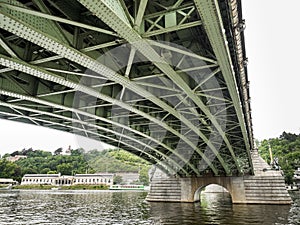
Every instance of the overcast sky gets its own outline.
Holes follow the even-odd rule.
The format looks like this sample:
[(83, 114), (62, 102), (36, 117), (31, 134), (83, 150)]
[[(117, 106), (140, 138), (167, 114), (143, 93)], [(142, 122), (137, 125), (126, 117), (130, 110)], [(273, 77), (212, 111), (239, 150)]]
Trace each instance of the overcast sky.
[[(300, 0), (288, 0), (284, 1), (276, 0), (242, 0), (243, 6), (243, 16), (246, 21), (245, 39), (246, 45), (246, 52), (249, 59), (248, 72), (250, 83), (250, 88), (254, 134), (255, 138), (261, 140), (265, 138), (277, 137), (284, 131), (296, 133), (300, 133), (300, 104), (298, 99), (300, 91), (300, 78), (299, 69), (300, 63), (298, 55), (300, 51), (299, 12), (300, 4)], [(101, 144), (77, 138), (74, 135), (45, 128), (0, 120), (0, 154), (11, 152), (25, 148), (41, 149), (51, 151), (53, 151), (60, 147), (66, 149), (70, 144), (73, 149), (83, 145), (86, 149), (101, 148), (106, 147)]]
[(252, 112), (255, 138), (260, 139), (273, 137), (277, 137), (284, 131), (296, 133), (300, 133), (300, 106), (299, 102), (300, 92), (300, 74), (299, 69), (300, 63), (298, 55), (300, 51), (300, 37), (299, 26), (300, 16), (299, 12), (300, 4), (300, 0), (287, 0), (283, 1), (277, 0), (242, 0), (243, 6), (243, 15), (246, 21), (245, 39), (247, 56), (249, 58), (248, 71), (250, 83), (250, 89), (252, 108)]

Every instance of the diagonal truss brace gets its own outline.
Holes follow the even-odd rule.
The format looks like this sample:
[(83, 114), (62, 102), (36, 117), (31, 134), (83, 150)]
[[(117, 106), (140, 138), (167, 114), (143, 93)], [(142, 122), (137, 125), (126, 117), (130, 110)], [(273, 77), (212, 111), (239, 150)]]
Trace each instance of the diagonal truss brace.
[[(206, 114), (218, 131), (226, 144), (235, 162), (237, 168), (240, 173), (242, 173), (242, 170), (236, 156), (230, 143), (224, 132), (214, 116), (210, 112), (203, 102), (198, 98), (190, 88), (184, 81), (155, 51), (149, 44), (149, 43), (140, 36), (130, 25), (123, 23), (121, 18), (118, 17), (117, 13), (112, 10), (107, 6), (105, 1), (91, 2), (87, 0), (79, 0), (82, 4), (92, 12), (131, 44), (147, 58), (151, 61), (188, 95), (202, 111)], [(207, 144), (212, 150), (219, 160), (228, 175), (231, 173), (223, 158), (219, 154), (219, 153), (216, 149), (202, 133), (195, 131)]]
[[(36, 32), (34, 28), (29, 28), (30, 26), (17, 21), (16, 19), (11, 19), (10, 16), (6, 15), (2, 11), (0, 26), (22, 37), (56, 53), (61, 55), (70, 60), (78, 63), (88, 68), (106, 76), (110, 79), (115, 81), (147, 98), (151, 101), (170, 112), (176, 117), (181, 119), (185, 124), (193, 129), (194, 132), (198, 133), (201, 138), (208, 143), (208, 146), (213, 150), (225, 169), (225, 171), (229, 174), (226, 164), (220, 156), (213, 145), (209, 141), (192, 123), (181, 115), (174, 109), (151, 94), (122, 76), (117, 74), (109, 69), (105, 67), (97, 61), (93, 60), (79, 52), (56, 41), (51, 38), (46, 36), (40, 32)], [(212, 167), (211, 163), (195, 145), (185, 137), (176, 131), (160, 121), (155, 122), (163, 127), (167, 127), (167, 130), (169, 130), (174, 134), (179, 137), (194, 149), (198, 154), (202, 156), (207, 163)], [(141, 115), (141, 112), (134, 108), (130, 108), (130, 111), (136, 112)], [(120, 103), (124, 109), (130, 107), (124, 103)], [(15, 25), (22, 27), (24, 29), (14, 29)], [(116, 99), (109, 100), (115, 105)], [(211, 170), (213, 170), (215, 174), (218, 174), (215, 168)], [(142, 116), (148, 118), (147, 114), (144, 113)], [(153, 120), (153, 117), (150, 117), (150, 120)], [(99, 95), (98, 91), (96, 95)], [(107, 96), (104, 97), (107, 99)], [(200, 172), (196, 172), (197, 174)]]

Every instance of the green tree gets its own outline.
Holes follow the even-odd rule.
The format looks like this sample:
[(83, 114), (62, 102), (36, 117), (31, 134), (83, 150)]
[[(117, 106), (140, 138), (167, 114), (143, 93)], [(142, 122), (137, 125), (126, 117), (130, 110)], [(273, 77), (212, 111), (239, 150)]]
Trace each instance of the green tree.
[(272, 148), (273, 158), (278, 158), (279, 162), (279, 165), (284, 173), (286, 183), (291, 184), (293, 181), (293, 175), (296, 168), (300, 166), (300, 135), (284, 132), (277, 138), (269, 138), (271, 139), (261, 141), (259, 148), (259, 153), (269, 164), (270, 162), (269, 146)]
[(149, 185), (149, 177), (148, 172), (150, 168), (150, 166), (146, 166), (142, 167), (140, 171), (139, 178), (140, 182), (144, 184), (145, 185)]
[(64, 163), (57, 165), (57, 172), (58, 172), (64, 175), (72, 175), (72, 171), (73, 169), (72, 164), (68, 163)]
[(21, 180), (21, 171), (20, 167), (16, 164), (12, 162), (8, 161), (4, 158), (5, 159), (0, 159), (0, 177), (3, 178), (11, 178), (16, 180), (19, 181)]
[(63, 149), (61, 148), (59, 148), (54, 151), (54, 155), (60, 155), (62, 153)]
[(115, 184), (121, 184), (123, 180), (122, 176), (118, 175), (116, 175), (115, 177), (114, 175), (113, 182)]

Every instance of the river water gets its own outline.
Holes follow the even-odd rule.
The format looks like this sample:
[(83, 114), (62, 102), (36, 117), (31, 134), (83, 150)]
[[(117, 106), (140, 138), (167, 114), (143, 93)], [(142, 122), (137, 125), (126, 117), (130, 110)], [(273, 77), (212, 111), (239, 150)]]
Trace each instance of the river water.
[(291, 194), (295, 202), (291, 205), (236, 205), (231, 204), (231, 200), (227, 193), (208, 193), (202, 194), (201, 203), (153, 203), (145, 202), (146, 192), (123, 192), (101, 191), (36, 191), (22, 190), (20, 191), (0, 192), (0, 224), (7, 225), (27, 224), (68, 225), (86, 224), (89, 225), (99, 224), (116, 225), (138, 225), (142, 224), (157, 225), (177, 225), (188, 224), (192, 225), (205, 224), (248, 225), (252, 224), (265, 225), (273, 224), (280, 225), (285, 224), (296, 225), (300, 225), (300, 194), (298, 191)]

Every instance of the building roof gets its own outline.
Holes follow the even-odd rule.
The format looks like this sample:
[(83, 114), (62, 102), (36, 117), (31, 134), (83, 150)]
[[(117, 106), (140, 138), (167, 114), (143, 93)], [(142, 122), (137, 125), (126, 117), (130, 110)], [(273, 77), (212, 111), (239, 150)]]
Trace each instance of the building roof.
[(73, 177), (111, 177), (114, 175), (112, 174), (103, 173), (103, 174), (98, 173), (96, 174), (77, 174)]
[(0, 182), (2, 183), (3, 182), (17, 182), (13, 180), (14, 179), (6, 178), (0, 178)]
[(24, 177), (28, 177), (32, 178), (39, 177), (48, 177), (51, 178), (49, 177), (53, 178), (60, 177), (60, 174), (25, 174)]

